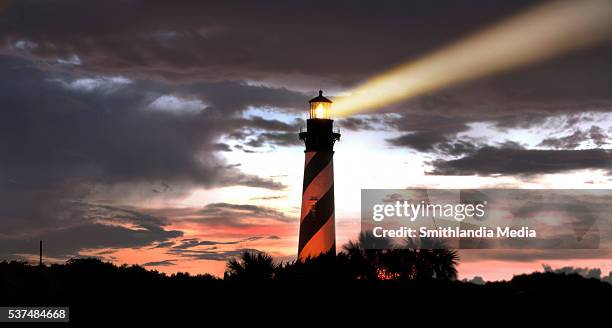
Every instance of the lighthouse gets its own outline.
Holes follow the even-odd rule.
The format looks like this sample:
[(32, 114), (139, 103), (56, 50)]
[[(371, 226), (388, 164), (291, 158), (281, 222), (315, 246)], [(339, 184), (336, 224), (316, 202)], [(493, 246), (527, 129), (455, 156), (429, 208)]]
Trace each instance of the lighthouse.
[(340, 139), (340, 133), (334, 131), (331, 110), (332, 101), (323, 96), (323, 92), (319, 90), (319, 95), (309, 101), (310, 107), (310, 114), (305, 131), (299, 133), (299, 138), (305, 142), (305, 158), (298, 249), (298, 260), (302, 261), (310, 257), (315, 257), (321, 254), (335, 254), (336, 249), (335, 238), (334, 184), (333, 165), (334, 143)]

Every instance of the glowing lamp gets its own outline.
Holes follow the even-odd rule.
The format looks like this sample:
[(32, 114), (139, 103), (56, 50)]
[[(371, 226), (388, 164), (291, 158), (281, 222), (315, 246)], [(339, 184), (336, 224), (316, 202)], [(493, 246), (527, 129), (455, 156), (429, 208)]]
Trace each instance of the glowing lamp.
[(323, 92), (320, 90), (318, 96), (314, 98), (309, 101), (310, 105), (310, 119), (331, 119), (331, 103), (333, 102), (322, 95)]

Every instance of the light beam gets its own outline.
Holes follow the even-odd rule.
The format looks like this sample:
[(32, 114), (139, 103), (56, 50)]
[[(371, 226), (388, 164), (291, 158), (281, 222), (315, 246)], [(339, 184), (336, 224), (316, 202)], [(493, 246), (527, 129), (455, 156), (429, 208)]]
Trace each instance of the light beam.
[(346, 96), (335, 98), (335, 115), (339, 117), (377, 109), (413, 97), (461, 82), (486, 76), (551, 58), (572, 51), (602, 43), (612, 37), (612, 0), (565, 0), (550, 2), (534, 7), (476, 34), (414, 61), (410, 61), (370, 79), (348, 92)]

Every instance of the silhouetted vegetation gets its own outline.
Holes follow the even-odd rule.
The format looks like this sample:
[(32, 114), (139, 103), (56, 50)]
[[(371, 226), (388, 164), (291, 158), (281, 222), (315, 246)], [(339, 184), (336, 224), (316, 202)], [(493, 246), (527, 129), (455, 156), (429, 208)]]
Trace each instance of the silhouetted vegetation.
[[(95, 259), (72, 259), (63, 264), (36, 266), (21, 262), (0, 262), (0, 306), (71, 306), (71, 321), (84, 321), (92, 318), (112, 320), (117, 317), (139, 319), (166, 318), (169, 314), (218, 316), (217, 310), (288, 310), (335, 307), (341, 307), (367, 311), (384, 309), (387, 313), (420, 307), (431, 310), (442, 307), (451, 309), (476, 307), (480, 310), (506, 303), (519, 304), (559, 301), (581, 304), (581, 300), (612, 299), (612, 285), (596, 279), (587, 279), (575, 274), (557, 274), (550, 272), (516, 276), (511, 281), (495, 282), (478, 285), (456, 280), (457, 253), (447, 249), (429, 250), (406, 247), (383, 250), (368, 250), (361, 248), (361, 240), (346, 244), (336, 256), (326, 255), (306, 260), (277, 263), (267, 253), (246, 253), (227, 262), (227, 270), (223, 279), (208, 275), (192, 275), (187, 273), (165, 274), (138, 266), (116, 265)], [(100, 318), (102, 308), (105, 317)]]
[(421, 249), (414, 247), (409, 239), (401, 248), (393, 247), (385, 239), (377, 241), (384, 244), (375, 245), (380, 249), (364, 249), (361, 245), (366, 244), (370, 245), (366, 234), (361, 234), (358, 241), (351, 241), (336, 255), (321, 255), (315, 258), (310, 258), (305, 261), (294, 261), (275, 265), (272, 258), (266, 254), (262, 253), (244, 252), (240, 258), (233, 259), (228, 262), (225, 280), (235, 282), (266, 281), (270, 280), (285, 281), (306, 280), (315, 281), (402, 281), (406, 282), (434, 280), (449, 281), (455, 280), (457, 276), (456, 266), (459, 258), (455, 251), (444, 249), (442, 245), (437, 245), (435, 249)]
[(271, 280), (274, 276), (277, 267), (274, 263), (272, 257), (264, 253), (246, 252), (242, 254), (241, 259), (234, 258), (229, 260), (227, 264), (227, 269), (224, 276), (225, 280), (240, 280), (249, 282)]

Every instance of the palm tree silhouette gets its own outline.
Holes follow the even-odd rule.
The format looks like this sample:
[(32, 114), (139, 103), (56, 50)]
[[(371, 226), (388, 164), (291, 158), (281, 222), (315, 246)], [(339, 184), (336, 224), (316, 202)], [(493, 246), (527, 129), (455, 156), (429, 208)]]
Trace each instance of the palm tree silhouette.
[(263, 281), (272, 279), (277, 268), (273, 261), (273, 258), (268, 254), (261, 252), (256, 252), (246, 251), (238, 258), (230, 259), (227, 264), (227, 268), (224, 275), (226, 280), (235, 281)]
[(403, 245), (392, 245), (389, 239), (379, 238), (374, 238), (372, 234), (367, 232), (362, 232), (359, 236), (358, 242), (350, 241), (342, 248), (346, 253), (352, 274), (356, 279), (410, 281), (415, 280), (429, 280), (433, 279), (444, 280), (454, 280), (457, 276), (456, 268), (459, 258), (457, 252), (448, 249), (442, 240), (434, 239), (421, 239), (419, 247), (413, 240), (407, 239)]
[(270, 255), (260, 252), (254, 252), (250, 251), (242, 253), (240, 257), (229, 260), (225, 274), (225, 281), (246, 281), (289, 280), (302, 279), (322, 281), (327, 280), (367, 280), (371, 281), (382, 280), (408, 281), (445, 280), (455, 280), (457, 276), (457, 265), (459, 258), (456, 251), (447, 249), (443, 241), (435, 239), (420, 239), (420, 245), (409, 239), (400, 245), (393, 245), (389, 239), (375, 238), (367, 232), (362, 232), (357, 241), (350, 241), (342, 247), (342, 251), (338, 254), (322, 254), (318, 257), (308, 258), (302, 261), (292, 261), (276, 265)]
[(431, 279), (446, 280), (455, 280), (457, 277), (457, 271), (456, 267), (458, 263), (459, 259), (458, 253), (453, 250), (449, 250), (443, 240), (434, 238), (421, 238), (418, 246), (413, 239), (406, 239), (404, 245), (405, 249), (411, 250), (414, 254), (415, 275), (413, 278), (416, 280), (427, 280)]

